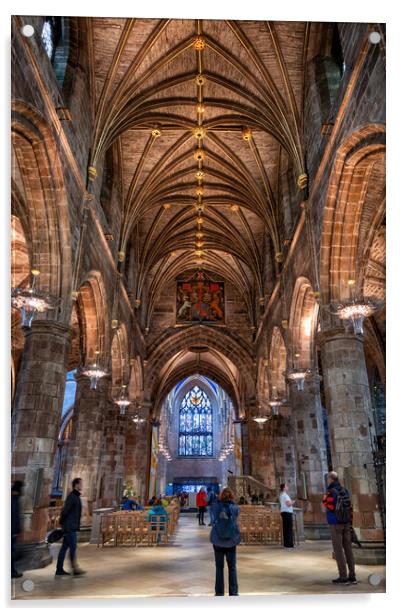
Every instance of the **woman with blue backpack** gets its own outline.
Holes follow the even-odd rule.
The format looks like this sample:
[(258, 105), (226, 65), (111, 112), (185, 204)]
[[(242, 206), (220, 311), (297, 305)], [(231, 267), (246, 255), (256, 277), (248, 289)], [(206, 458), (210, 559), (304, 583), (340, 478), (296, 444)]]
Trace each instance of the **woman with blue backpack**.
[(221, 493), (218, 499), (212, 504), (211, 509), (213, 524), (210, 536), (210, 540), (213, 545), (214, 551), (216, 568), (215, 589), (215, 596), (224, 596), (224, 563), (225, 557), (227, 562), (229, 577), (229, 595), (234, 596), (238, 596), (238, 587), (236, 565), (236, 547), (240, 542), (240, 531), (237, 524), (237, 520), (240, 509), (234, 501), (235, 498), (233, 492), (228, 488), (224, 488)]

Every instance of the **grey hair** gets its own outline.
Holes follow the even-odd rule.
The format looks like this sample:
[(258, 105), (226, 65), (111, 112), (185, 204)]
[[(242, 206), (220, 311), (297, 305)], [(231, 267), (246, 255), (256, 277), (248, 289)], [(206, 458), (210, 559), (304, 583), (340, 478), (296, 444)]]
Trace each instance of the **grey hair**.
[(338, 479), (338, 474), (334, 471), (330, 471), (328, 474), (328, 476), (329, 478), (334, 480)]

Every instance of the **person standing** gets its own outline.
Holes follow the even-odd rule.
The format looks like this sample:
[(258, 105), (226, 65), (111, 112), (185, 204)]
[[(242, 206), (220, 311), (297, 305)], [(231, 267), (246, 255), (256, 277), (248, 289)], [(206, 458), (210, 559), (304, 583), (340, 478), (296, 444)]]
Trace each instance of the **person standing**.
[(204, 522), (204, 516), (207, 505), (207, 495), (205, 490), (202, 486), (200, 490), (197, 494), (196, 501), (196, 505), (198, 509), (198, 519), (199, 525), (206, 525)]
[(288, 494), (288, 486), (285, 482), (279, 485), (281, 490), (279, 499), (280, 505), (280, 512), (282, 520), (283, 534), (283, 543), (285, 548), (294, 548), (293, 529), (293, 505), (296, 501), (294, 500), (292, 501)]
[(209, 514), (209, 526), (212, 526), (213, 521), (212, 506), (216, 499), (216, 495), (212, 487), (210, 485), (207, 489), (207, 510)]
[(76, 558), (77, 544), (77, 533), (80, 529), (80, 523), (82, 507), (81, 503), (82, 481), (80, 478), (75, 478), (72, 483), (72, 489), (65, 502), (60, 517), (60, 521), (63, 531), (63, 542), (58, 556), (57, 565), (55, 576), (58, 577), (68, 576), (71, 574), (64, 570), (64, 560), (68, 549), (69, 551), (71, 564), (74, 575), (81, 575), (86, 572), (78, 567)]
[(353, 513), (351, 501), (348, 490), (339, 483), (337, 472), (331, 471), (328, 475), (328, 484), (327, 491), (323, 498), (323, 504), (327, 517), (327, 521), (330, 527), (333, 549), (338, 568), (339, 577), (331, 581), (335, 584), (344, 585), (357, 584), (355, 572), (355, 565), (352, 547), (351, 525)]
[(21, 531), (20, 516), (19, 499), (22, 493), (23, 485), (23, 481), (15, 481), (12, 486), (11, 491), (11, 578), (20, 578), (23, 574), (17, 571), (15, 567), (16, 548), (17, 538)]
[(234, 501), (234, 495), (232, 491), (226, 487), (222, 491), (218, 500), (215, 501), (212, 506), (213, 524), (210, 536), (210, 540), (213, 545), (214, 551), (216, 569), (215, 584), (215, 596), (224, 596), (224, 563), (225, 557), (228, 566), (229, 582), (229, 595), (234, 596), (238, 595), (238, 586), (236, 564), (236, 547), (240, 542), (241, 538), (237, 520), (240, 510), (238, 506)]

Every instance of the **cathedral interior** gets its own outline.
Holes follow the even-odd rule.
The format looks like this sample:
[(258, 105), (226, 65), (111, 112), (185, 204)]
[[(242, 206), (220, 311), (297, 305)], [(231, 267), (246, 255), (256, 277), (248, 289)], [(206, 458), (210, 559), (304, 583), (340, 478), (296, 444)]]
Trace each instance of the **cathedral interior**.
[[(231, 487), (237, 498), (257, 496), (260, 507), (274, 507), (283, 481), (296, 500), (299, 547), (295, 558), (316, 554), (321, 570), (332, 566), (328, 528), (322, 506), (328, 471), (335, 470), (352, 495), (354, 528), (361, 546), (355, 549), (356, 565), (385, 572), (385, 406), (385, 24), (232, 20), (12, 16), (11, 283), (12, 480), (24, 481), (18, 561), (35, 582), (34, 598), (61, 598), (67, 591), (51, 578), (52, 554), (46, 539), (76, 476), (83, 480), (80, 553), (88, 569), (132, 559), (139, 579), (149, 549), (93, 545), (102, 511), (117, 512), (124, 495), (135, 496), (145, 507), (152, 496), (186, 494), (190, 513), (200, 486)], [(174, 592), (158, 580), (112, 591), (116, 595), (214, 594), (207, 578), (192, 583), (181, 563)], [(245, 570), (242, 591), (270, 594), (270, 580), (249, 576)], [(244, 545), (249, 559), (276, 554), (277, 546), (263, 544)], [(190, 515), (182, 509), (175, 528), (186, 540)], [(70, 590), (75, 595), (102, 594), (101, 581), (89, 590)], [(171, 546), (156, 549), (174, 561), (174, 532)], [(375, 588), (362, 583), (359, 592), (384, 592), (383, 582)], [(330, 592), (322, 582), (308, 592)], [(25, 595), (16, 583), (15, 598)]]

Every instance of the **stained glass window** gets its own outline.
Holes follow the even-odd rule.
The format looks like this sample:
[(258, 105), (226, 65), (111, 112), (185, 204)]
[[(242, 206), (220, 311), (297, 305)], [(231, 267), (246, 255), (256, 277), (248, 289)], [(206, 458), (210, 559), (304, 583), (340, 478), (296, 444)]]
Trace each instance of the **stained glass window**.
[(188, 392), (182, 401), (179, 414), (179, 456), (213, 456), (212, 410), (212, 407), (209, 399), (205, 392), (196, 385)]

